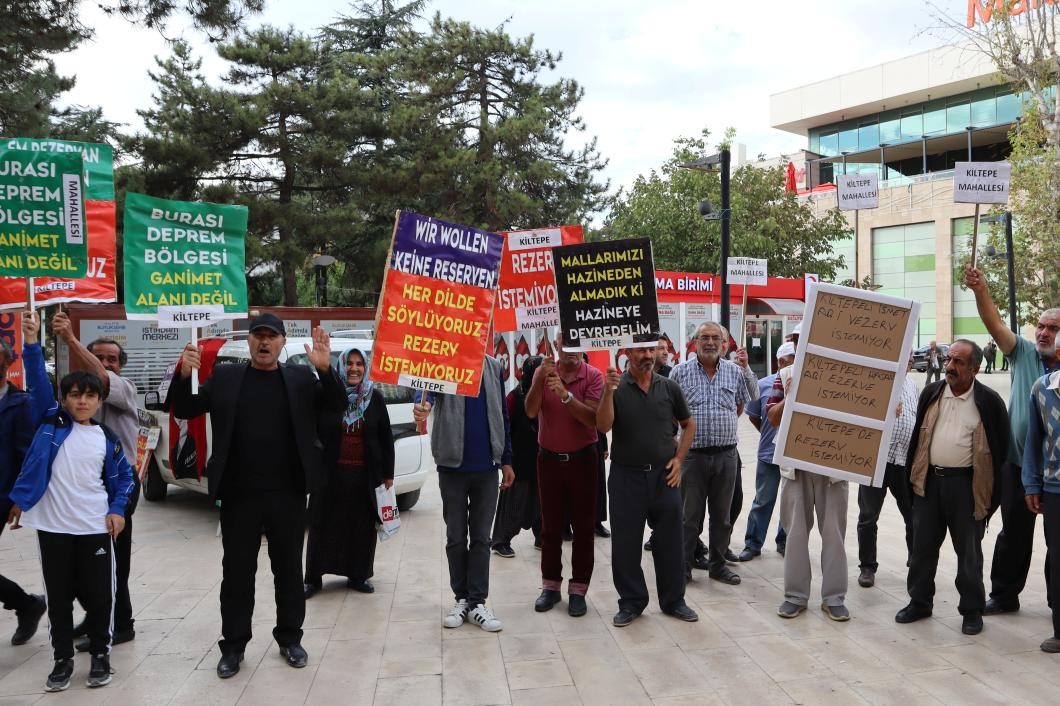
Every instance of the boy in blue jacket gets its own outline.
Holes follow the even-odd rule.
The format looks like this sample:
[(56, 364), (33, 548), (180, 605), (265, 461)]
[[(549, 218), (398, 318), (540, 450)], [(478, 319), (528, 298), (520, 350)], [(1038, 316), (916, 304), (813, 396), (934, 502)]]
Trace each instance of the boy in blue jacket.
[(60, 381), (60, 404), (53, 398), (38, 337), (39, 324), (33, 312), (23, 313), (23, 362), (35, 420), (39, 425), (9, 497), (13, 504), (7, 520), (14, 530), (21, 520), (37, 531), (46, 594), (55, 665), (45, 684), (46, 692), (68, 689), (73, 671), (73, 599), (78, 596), (85, 607), (91, 658), (87, 686), (98, 687), (111, 682), (109, 657), (115, 584), (114, 579), (113, 539), (124, 529), (124, 512), (134, 485), (132, 470), (117, 436), (110, 429), (91, 420), (102, 402), (102, 383), (95, 375), (81, 371), (70, 373)]

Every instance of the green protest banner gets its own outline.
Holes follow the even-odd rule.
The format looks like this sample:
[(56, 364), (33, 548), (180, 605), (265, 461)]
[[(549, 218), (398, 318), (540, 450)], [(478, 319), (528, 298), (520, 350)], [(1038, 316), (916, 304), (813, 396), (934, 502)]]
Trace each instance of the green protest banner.
[(124, 291), (127, 316), (131, 319), (158, 320), (161, 327), (190, 328), (225, 319), (245, 317), (248, 310), (245, 270), (245, 238), (249, 211), (243, 206), (167, 200), (129, 192), (126, 196), (124, 216)]
[(102, 143), (88, 143), (53, 139), (11, 138), (4, 143), (7, 148), (53, 154), (68, 153), (80, 153), (83, 161), (83, 172), (84, 200), (115, 201), (113, 163), (113, 149), (110, 145)]
[(46, 153), (13, 149), (0, 145), (0, 276), (21, 277), (46, 276), (68, 278), (85, 277), (87, 265), (87, 242), (85, 228), (85, 210), (82, 193), (82, 156), (78, 153)]

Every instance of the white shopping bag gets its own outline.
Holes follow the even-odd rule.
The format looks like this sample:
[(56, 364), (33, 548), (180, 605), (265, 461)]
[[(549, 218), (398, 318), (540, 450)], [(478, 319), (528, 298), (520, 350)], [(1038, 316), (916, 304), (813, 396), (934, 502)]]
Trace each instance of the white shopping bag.
[(384, 483), (375, 488), (375, 492), (379, 524), (377, 528), (379, 540), (384, 541), (396, 534), (401, 524), (393, 488), (387, 488)]

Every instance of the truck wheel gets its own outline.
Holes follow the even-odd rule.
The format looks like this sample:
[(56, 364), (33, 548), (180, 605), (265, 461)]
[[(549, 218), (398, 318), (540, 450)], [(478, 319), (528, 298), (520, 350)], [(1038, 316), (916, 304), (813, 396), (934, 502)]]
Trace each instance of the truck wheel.
[(397, 505), (399, 512), (405, 512), (411, 509), (417, 503), (420, 496), (420, 489), (417, 490), (401, 494), (397, 496)]
[(154, 457), (150, 461), (143, 485), (143, 495), (146, 500), (154, 502), (166, 500), (168, 485), (162, 478)]

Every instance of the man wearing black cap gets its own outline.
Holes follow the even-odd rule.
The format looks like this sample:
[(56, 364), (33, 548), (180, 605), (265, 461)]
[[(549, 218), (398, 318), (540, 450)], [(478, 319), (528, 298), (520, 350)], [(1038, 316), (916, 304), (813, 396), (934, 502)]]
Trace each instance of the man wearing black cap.
[(172, 412), (183, 419), (211, 413), (213, 449), (206, 469), (211, 500), (220, 500), (223, 551), (223, 576), (220, 594), (222, 623), (221, 658), (216, 669), (219, 677), (228, 678), (238, 672), (245, 646), (251, 638), (255, 574), (262, 533), (266, 536), (274, 578), (277, 619), (273, 634), (282, 655), (291, 667), (305, 667), (309, 657), (300, 644), (305, 610), (301, 563), (305, 521), (305, 495), (322, 489), (325, 478), (316, 430), (318, 414), (342, 412), (346, 405), (345, 389), (331, 365), (329, 335), (318, 326), (313, 332), (313, 346), (304, 348), (317, 376), (308, 367), (278, 363), (286, 340), (284, 324), (278, 317), (268, 312), (251, 319), (249, 330), (250, 364), (219, 364), (195, 396), (191, 394), (189, 377), (200, 365), (200, 350), (191, 344), (185, 348), (179, 373), (171, 392)]

